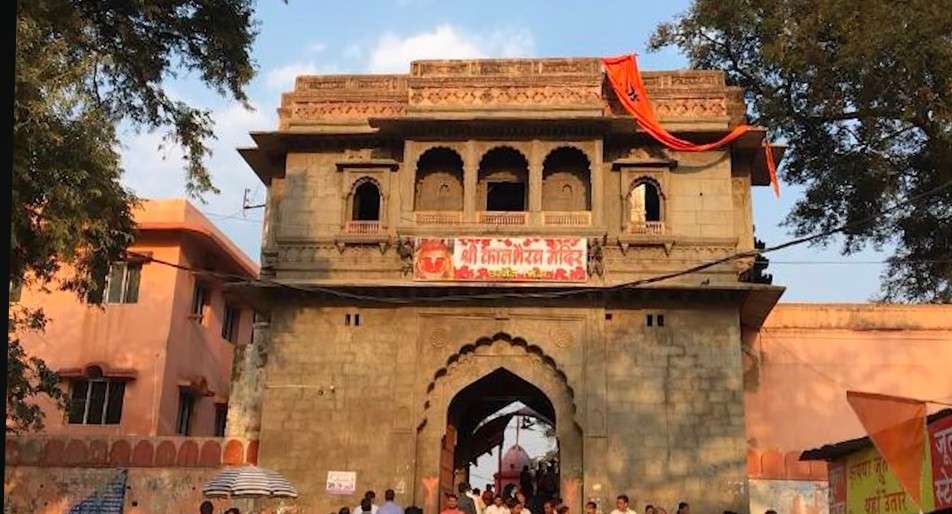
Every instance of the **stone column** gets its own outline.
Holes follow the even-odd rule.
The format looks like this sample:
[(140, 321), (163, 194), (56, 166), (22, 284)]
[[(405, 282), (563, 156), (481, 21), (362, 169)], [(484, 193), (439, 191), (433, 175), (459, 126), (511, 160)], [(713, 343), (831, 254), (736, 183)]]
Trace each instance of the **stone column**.
[(472, 222), (476, 221), (476, 195), (478, 175), (478, 157), (476, 154), (476, 146), (474, 140), (467, 141), (463, 158), (464, 162), (464, 179), (463, 183), (464, 191), (464, 222)]
[(417, 161), (419, 157), (420, 147), (418, 142), (407, 140), (404, 146), (404, 156), (399, 176), (400, 202), (398, 212), (399, 212), (397, 226), (411, 220), (415, 220), (413, 212), (415, 199), (416, 167)]
[(591, 183), (592, 191), (592, 207), (593, 225), (600, 226), (604, 224), (604, 204), (606, 200), (604, 196), (604, 189), (603, 148), (603, 142), (600, 138), (594, 141), (594, 149), (592, 157)]
[(529, 181), (528, 185), (530, 220), (530, 224), (538, 226), (542, 224), (542, 185), (543, 149), (540, 140), (533, 140), (532, 143), (529, 158)]
[(587, 463), (603, 463), (596, 466), (587, 466), (584, 470), (582, 489), (585, 502), (593, 499), (601, 504), (611, 504), (616, 493), (610, 489), (606, 465), (608, 461), (608, 444), (606, 420), (607, 412), (607, 362), (610, 357), (608, 353), (608, 331), (604, 321), (605, 311), (595, 310), (589, 316), (585, 334), (584, 357), (585, 394), (584, 399), (583, 461)]
[(265, 380), (265, 366), (270, 344), (270, 316), (259, 314), (259, 318), (254, 324), (251, 344), (240, 344), (236, 346), (234, 354), (231, 390), (229, 398), (226, 429), (226, 437), (242, 438), (257, 440), (260, 434), (263, 387)]

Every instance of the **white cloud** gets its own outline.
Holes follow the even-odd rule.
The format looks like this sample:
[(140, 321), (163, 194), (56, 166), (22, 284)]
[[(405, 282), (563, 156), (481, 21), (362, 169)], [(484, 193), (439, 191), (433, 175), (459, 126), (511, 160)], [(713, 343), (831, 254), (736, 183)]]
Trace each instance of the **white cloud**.
[(307, 51), (311, 53), (320, 53), (327, 49), (327, 44), (320, 42), (316, 42), (311, 44), (307, 47)]
[(534, 53), (534, 41), (530, 32), (526, 30), (501, 30), (486, 34), (469, 34), (451, 25), (445, 24), (437, 27), (431, 31), (419, 33), (404, 37), (389, 32), (382, 35), (370, 54), (368, 69), (372, 72), (390, 72), (403, 73), (408, 72), (410, 61), (422, 59), (465, 59), (489, 57), (506, 57), (529, 56)]
[(313, 61), (295, 62), (269, 70), (265, 75), (265, 85), (272, 90), (285, 91), (291, 91), (294, 87), (295, 78), (302, 75), (329, 74), (340, 73), (340, 69), (332, 65), (318, 65)]
[[(205, 194), (204, 204), (197, 200), (189, 199), (253, 259), (258, 260), (260, 250), (261, 224), (254, 221), (261, 218), (262, 211), (249, 211), (242, 217), (242, 201), (245, 187), (259, 194), (251, 201), (260, 201), (263, 197), (264, 187), (235, 149), (254, 145), (248, 133), (254, 130), (267, 130), (276, 126), (277, 120), (273, 105), (259, 105), (252, 112), (235, 102), (213, 112), (215, 140), (208, 142), (212, 154), (206, 161), (214, 185), (220, 190), (220, 194)], [(124, 171), (122, 182), (142, 198), (178, 198), (186, 196), (184, 151), (180, 146), (168, 145), (161, 151), (162, 133), (123, 134), (121, 152)]]
[(295, 78), (300, 75), (314, 74), (318, 72), (317, 66), (312, 62), (297, 62), (269, 70), (265, 76), (265, 82), (268, 88), (285, 91), (293, 90)]

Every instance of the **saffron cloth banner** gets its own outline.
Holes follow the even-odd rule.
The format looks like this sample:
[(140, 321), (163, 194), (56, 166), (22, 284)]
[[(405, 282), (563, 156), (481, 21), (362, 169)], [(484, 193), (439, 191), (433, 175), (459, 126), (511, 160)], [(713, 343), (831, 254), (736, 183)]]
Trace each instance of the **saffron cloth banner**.
[(505, 238), (464, 237), (450, 239), (418, 238), (415, 245), (413, 279), (421, 281), (545, 282), (584, 282), (588, 279), (587, 268), (587, 239), (574, 237), (511, 237)]

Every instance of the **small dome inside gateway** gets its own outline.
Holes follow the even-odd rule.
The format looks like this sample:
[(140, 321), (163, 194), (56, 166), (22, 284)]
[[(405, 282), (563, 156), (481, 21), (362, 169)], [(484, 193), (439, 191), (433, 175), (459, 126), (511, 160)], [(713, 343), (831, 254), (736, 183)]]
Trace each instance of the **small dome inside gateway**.
[(500, 468), (500, 472), (504, 477), (510, 475), (518, 476), (524, 466), (531, 466), (531, 459), (526, 451), (520, 445), (516, 444), (508, 449), (503, 456)]

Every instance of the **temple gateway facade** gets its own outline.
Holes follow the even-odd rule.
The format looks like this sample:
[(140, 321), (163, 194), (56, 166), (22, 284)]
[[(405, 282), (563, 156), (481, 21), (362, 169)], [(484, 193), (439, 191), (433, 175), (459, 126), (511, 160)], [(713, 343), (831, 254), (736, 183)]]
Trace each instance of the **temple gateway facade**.
[[(559, 493), (575, 514), (592, 498), (608, 511), (617, 493), (668, 506), (686, 498), (698, 512), (748, 511), (744, 394), (743, 335), (758, 329), (784, 289), (758, 282), (751, 258), (732, 260), (695, 272), (674, 273), (754, 247), (750, 188), (770, 183), (762, 149), (764, 132), (755, 129), (721, 150), (698, 153), (670, 152), (647, 137), (619, 105), (596, 58), (416, 61), (405, 75), (302, 76), (282, 98), (278, 130), (251, 133), (257, 146), (239, 151), (268, 188), (261, 281), (235, 287), (260, 310), (253, 347), (243, 354), (230, 400), (229, 432), (260, 441), (259, 464), (283, 472), (299, 489), (305, 511), (324, 513), (357, 503), (363, 490), (395, 488), (400, 503), (436, 512), (443, 492), (465, 479), (469, 463), (487, 451), (494, 440), (481, 422), (515, 400), (554, 426), (558, 443)], [(644, 72), (644, 81), (665, 128), (695, 142), (713, 141), (745, 120), (744, 96), (716, 71)], [(329, 471), (356, 478), (356, 493), (348, 496), (348, 483), (328, 484)]]

